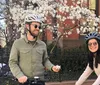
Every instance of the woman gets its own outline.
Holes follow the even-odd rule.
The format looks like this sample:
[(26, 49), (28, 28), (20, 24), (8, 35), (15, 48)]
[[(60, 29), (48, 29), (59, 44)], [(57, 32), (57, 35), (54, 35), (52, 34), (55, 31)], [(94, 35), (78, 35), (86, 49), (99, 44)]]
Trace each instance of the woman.
[(91, 85), (100, 85), (100, 35), (96, 32), (91, 32), (93, 33), (88, 33), (90, 34), (86, 35), (85, 40), (86, 38), (86, 42), (88, 53), (88, 64), (85, 70), (78, 80), (75, 84), (76, 85), (82, 85), (85, 81), (90, 75), (93, 71), (95, 72), (98, 77), (97, 78), (93, 84)]

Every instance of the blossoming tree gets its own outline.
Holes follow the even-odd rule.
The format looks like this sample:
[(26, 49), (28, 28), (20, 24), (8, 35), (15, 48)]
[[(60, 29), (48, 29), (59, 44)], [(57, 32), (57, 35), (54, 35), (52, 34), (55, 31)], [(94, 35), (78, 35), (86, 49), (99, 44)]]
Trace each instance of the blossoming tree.
[[(16, 37), (19, 38), (20, 36), (22, 37), (24, 33), (24, 18), (26, 14), (31, 13), (40, 14), (43, 18), (43, 22), (47, 22), (48, 23), (43, 23), (43, 28), (49, 29), (53, 34), (53, 36), (51, 37), (55, 38), (57, 42), (61, 40), (61, 42), (64, 34), (68, 39), (68, 36), (72, 34), (74, 30), (73, 30), (75, 27), (77, 34), (87, 33), (85, 32), (88, 31), (98, 31), (99, 28), (98, 25), (100, 22), (100, 18), (96, 16), (93, 12), (85, 7), (81, 7), (81, 0), (18, 0), (6, 0), (6, 11), (4, 13), (6, 17), (6, 23), (7, 25), (6, 30), (9, 41), (16, 39)], [(52, 21), (48, 20), (48, 16), (49, 14), (52, 18)], [(70, 20), (72, 24), (69, 24), (65, 22), (68, 21)], [(63, 47), (62, 43), (60, 43), (61, 45), (61, 47)], [(52, 23), (50, 22), (53, 21)]]

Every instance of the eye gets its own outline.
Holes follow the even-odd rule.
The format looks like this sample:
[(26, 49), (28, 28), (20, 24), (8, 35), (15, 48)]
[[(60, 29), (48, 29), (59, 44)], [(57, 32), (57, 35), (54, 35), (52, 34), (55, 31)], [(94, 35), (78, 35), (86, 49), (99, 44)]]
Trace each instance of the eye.
[(95, 46), (99, 43), (96, 42), (92, 42), (94, 43), (88, 43), (88, 46), (93, 46), (91, 45)]
[(33, 28), (37, 28), (41, 29), (41, 26), (34, 24), (31, 25), (35, 27)]

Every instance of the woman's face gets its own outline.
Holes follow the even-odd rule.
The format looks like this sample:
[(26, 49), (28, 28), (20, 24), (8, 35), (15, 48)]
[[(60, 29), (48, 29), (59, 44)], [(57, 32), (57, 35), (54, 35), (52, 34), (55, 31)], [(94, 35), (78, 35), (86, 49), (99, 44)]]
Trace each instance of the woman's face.
[(88, 42), (88, 47), (91, 52), (96, 52), (97, 51), (99, 47), (98, 43), (96, 39), (90, 39)]

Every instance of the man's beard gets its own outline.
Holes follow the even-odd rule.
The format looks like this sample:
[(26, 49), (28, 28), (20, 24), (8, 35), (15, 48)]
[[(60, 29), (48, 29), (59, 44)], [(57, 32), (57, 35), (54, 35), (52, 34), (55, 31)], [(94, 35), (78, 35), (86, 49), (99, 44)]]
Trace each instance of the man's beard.
[(33, 34), (29, 29), (29, 34), (30, 32), (31, 36), (35, 37), (34, 38), (38, 36), (39, 33), (36, 34), (36, 32), (35, 34), (33, 30)]
[(32, 33), (32, 36), (37, 37), (39, 33), (38, 34)]

